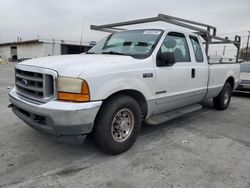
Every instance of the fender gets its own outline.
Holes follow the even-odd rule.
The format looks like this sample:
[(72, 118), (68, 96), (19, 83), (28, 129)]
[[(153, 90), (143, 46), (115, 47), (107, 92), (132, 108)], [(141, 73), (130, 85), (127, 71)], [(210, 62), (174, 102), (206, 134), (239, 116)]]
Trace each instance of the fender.
[(109, 79), (104, 79), (102, 76), (102, 78), (86, 81), (88, 82), (90, 86), (91, 100), (103, 100), (107, 98), (111, 95), (117, 92), (124, 90), (134, 90), (139, 92), (142, 93), (147, 101), (153, 99), (154, 85), (152, 82), (153, 80), (154, 79), (145, 81), (145, 80), (133, 77), (117, 77), (115, 78), (113, 77)]

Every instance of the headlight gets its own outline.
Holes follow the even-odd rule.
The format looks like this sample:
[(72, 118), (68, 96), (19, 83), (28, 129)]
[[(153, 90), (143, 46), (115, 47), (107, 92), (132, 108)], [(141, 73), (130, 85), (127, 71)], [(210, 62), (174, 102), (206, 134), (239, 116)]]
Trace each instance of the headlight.
[(75, 102), (85, 102), (90, 101), (90, 96), (89, 89), (88, 85), (86, 81), (81, 79), (66, 77), (58, 77), (57, 84), (57, 88), (58, 94), (57, 92), (58, 98), (58, 100), (70, 101)]

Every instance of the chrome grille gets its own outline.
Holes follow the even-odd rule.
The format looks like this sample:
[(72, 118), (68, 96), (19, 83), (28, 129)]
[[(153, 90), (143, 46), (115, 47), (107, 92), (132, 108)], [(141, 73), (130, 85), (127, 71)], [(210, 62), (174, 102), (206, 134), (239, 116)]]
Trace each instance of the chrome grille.
[(16, 68), (16, 73), (15, 71), (16, 79), (16, 87), (19, 94), (30, 99), (31, 99), (39, 101), (46, 101), (50, 99), (55, 97), (55, 83), (54, 81), (55, 79), (53, 74), (42, 73)]

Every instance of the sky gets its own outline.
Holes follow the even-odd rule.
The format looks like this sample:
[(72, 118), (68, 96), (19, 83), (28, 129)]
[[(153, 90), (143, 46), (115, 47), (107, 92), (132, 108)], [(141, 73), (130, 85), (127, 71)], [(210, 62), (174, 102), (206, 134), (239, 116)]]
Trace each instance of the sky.
[[(209, 24), (217, 27), (218, 34), (231, 37), (235, 34), (243, 35), (243, 45), (246, 45), (247, 34), (250, 29), (250, 0), (170, 0), (110, 0), (0, 0), (0, 42), (13, 41), (20, 37), (24, 40), (35, 39), (39, 37), (41, 39), (50, 39), (74, 41), (80, 41), (82, 32), (83, 41), (98, 41), (107, 33), (89, 30), (89, 24), (103, 24), (155, 16), (160, 13), (193, 20)], [(156, 23), (155, 25), (170, 27), (168, 24), (164, 24)], [(229, 51), (233, 47), (228, 47)]]

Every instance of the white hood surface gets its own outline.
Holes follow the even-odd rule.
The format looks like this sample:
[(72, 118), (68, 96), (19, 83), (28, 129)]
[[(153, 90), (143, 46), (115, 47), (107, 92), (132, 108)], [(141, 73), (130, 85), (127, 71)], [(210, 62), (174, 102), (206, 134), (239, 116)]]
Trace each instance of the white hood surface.
[(133, 58), (129, 56), (98, 54), (100, 55), (94, 54), (81, 54), (77, 55), (66, 55), (56, 56), (46, 57), (28, 60), (21, 63), (19, 64), (22, 65), (41, 67), (54, 70), (55, 71), (61, 76), (75, 77), (79, 77), (82, 73), (87, 72), (92, 72), (95, 70), (99, 70), (109, 69), (109, 68), (123, 65), (127, 65), (127, 64), (138, 60)]

